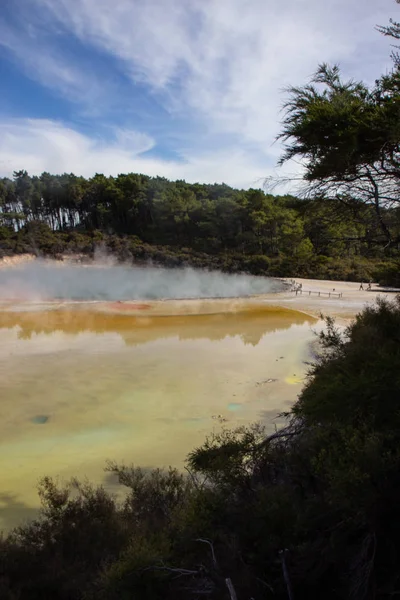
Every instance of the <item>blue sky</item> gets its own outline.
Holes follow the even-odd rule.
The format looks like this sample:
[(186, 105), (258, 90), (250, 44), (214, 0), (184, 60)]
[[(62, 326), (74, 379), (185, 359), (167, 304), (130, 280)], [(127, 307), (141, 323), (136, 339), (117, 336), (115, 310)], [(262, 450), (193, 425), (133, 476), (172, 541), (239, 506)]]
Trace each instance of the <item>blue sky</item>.
[[(281, 150), (274, 140), (278, 131), (285, 86), (304, 84), (320, 62), (339, 63), (345, 75), (371, 82), (390, 66), (390, 43), (373, 29), (376, 24), (386, 24), (390, 16), (400, 19), (400, 7), (390, 0), (230, 0), (0, 0), (0, 175), (11, 175), (13, 170), (25, 168), (32, 174), (72, 172), (86, 176), (99, 172), (110, 174), (132, 171), (191, 181), (222, 182), (241, 187), (260, 187), (264, 178), (279, 173), (275, 166)], [(295, 167), (288, 165), (283, 170), (289, 174)]]

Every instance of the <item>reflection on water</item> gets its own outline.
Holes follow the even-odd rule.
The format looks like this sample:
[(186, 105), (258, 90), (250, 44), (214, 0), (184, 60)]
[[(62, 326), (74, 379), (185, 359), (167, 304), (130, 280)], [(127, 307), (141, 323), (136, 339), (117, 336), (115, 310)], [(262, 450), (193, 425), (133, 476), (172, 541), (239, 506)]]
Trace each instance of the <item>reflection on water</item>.
[(91, 310), (80, 307), (48, 311), (0, 312), (0, 516), (3, 526), (11, 526), (38, 505), (35, 486), (38, 479), (45, 474), (68, 478), (72, 475), (87, 476), (94, 481), (104, 481), (103, 468), (107, 458), (145, 466), (182, 465), (187, 452), (203, 441), (206, 434), (224, 425), (233, 426), (263, 419), (272, 424), (274, 417), (294, 401), (300, 389), (305, 370), (304, 360), (309, 342), (314, 338), (310, 326), (316, 321), (302, 313), (253, 305), (241, 312), (191, 316), (144, 317)]
[(245, 344), (257, 345), (265, 333), (271, 333), (277, 330), (287, 329), (294, 324), (303, 324), (310, 321), (310, 317), (298, 312), (268, 307), (256, 306), (248, 310), (230, 313), (202, 314), (189, 316), (185, 315), (153, 317), (149, 316), (136, 316), (103, 312), (85, 309), (24, 312), (0, 312), (0, 329), (18, 327), (18, 339), (30, 340), (36, 334), (52, 334), (59, 332), (76, 335), (83, 332), (98, 334), (118, 334), (129, 345), (142, 344), (162, 338), (177, 337), (181, 340), (207, 339), (215, 341), (224, 339), (228, 336), (239, 336)]

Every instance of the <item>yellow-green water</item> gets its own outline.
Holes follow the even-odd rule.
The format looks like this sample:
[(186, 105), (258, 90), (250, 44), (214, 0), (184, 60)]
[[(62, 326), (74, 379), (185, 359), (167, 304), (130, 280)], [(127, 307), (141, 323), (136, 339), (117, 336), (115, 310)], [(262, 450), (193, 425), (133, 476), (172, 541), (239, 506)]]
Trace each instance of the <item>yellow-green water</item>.
[(173, 465), (182, 466), (187, 452), (197, 445), (212, 431), (260, 420), (273, 427), (278, 413), (289, 408), (301, 389), (315, 319), (298, 312), (254, 305), (244, 306), (239, 310), (212, 314), (163, 316), (137, 316), (85, 307), (62, 307), (58, 310), (34, 310), (28, 306), (23, 311), (7, 310), (0, 312), (0, 527), (7, 528), (32, 515), (38, 506), (36, 483), (44, 475), (58, 476), (64, 480), (74, 476), (86, 476), (94, 482), (107, 482), (103, 468), (107, 459), (149, 467)]

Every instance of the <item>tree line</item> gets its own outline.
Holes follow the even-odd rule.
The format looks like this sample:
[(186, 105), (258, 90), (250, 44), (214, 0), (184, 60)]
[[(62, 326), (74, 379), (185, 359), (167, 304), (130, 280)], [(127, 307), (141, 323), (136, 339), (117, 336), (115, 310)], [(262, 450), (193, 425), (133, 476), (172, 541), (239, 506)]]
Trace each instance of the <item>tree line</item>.
[[(373, 207), (355, 200), (344, 204), (341, 198), (332, 198), (328, 203), (322, 198), (301, 198), (291, 195), (273, 195), (261, 189), (237, 190), (225, 184), (190, 184), (180, 180), (173, 182), (161, 177), (151, 177), (141, 174), (122, 174), (112, 178), (100, 174), (88, 179), (71, 174), (31, 176), (25, 171), (18, 171), (13, 178), (0, 179), (0, 249), (5, 253), (30, 251), (53, 255), (69, 251), (92, 252), (101, 241), (123, 258), (151, 258), (171, 265), (191, 263), (200, 266), (214, 266), (234, 270), (248, 270), (255, 273), (289, 276), (305, 275), (330, 278), (363, 279), (374, 276), (384, 279), (398, 257), (398, 244), (385, 248), (382, 232)], [(396, 237), (400, 235), (400, 211), (390, 207), (384, 210), (385, 217)]]

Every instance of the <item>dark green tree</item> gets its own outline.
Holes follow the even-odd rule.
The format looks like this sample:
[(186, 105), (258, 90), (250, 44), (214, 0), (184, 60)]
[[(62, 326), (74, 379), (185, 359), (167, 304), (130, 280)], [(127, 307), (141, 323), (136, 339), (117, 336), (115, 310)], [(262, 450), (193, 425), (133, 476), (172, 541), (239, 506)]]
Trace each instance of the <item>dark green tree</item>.
[[(304, 167), (303, 181), (305, 185), (302, 192), (309, 196), (327, 199), (337, 198), (343, 203), (356, 201), (373, 207), (383, 242), (389, 247), (398, 244), (400, 240), (397, 233), (392, 231), (388, 211), (400, 204), (400, 74), (399, 65), (395, 62), (392, 72), (378, 79), (373, 87), (369, 88), (361, 82), (342, 80), (338, 66), (321, 65), (310, 83), (302, 87), (289, 88), (289, 98), (284, 106), (285, 114), (282, 131), (279, 137), (285, 144), (285, 151), (281, 159), (280, 164), (292, 159), (301, 160)], [(379, 29), (386, 35), (397, 36), (399, 32), (397, 25), (394, 21), (390, 27)]]

